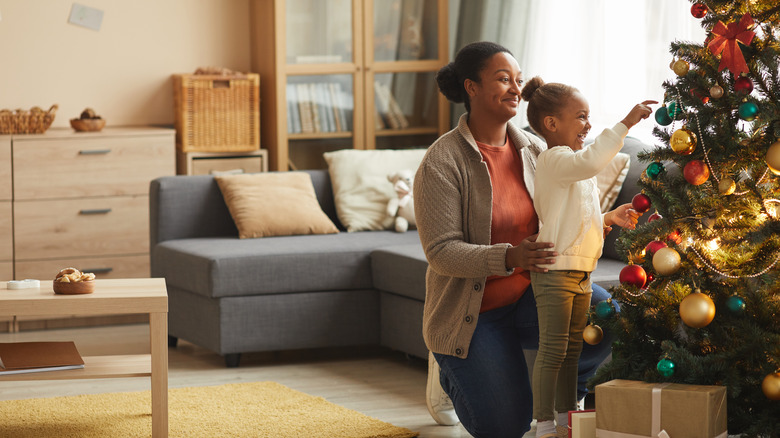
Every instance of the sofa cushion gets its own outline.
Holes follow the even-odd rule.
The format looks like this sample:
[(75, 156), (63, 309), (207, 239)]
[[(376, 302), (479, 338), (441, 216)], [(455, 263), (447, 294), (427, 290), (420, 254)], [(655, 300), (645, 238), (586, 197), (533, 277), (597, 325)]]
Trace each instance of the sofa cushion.
[(210, 297), (217, 297), (299, 292), (372, 288), (370, 253), (376, 248), (403, 244), (420, 243), (416, 230), (403, 233), (389, 231), (367, 232), (298, 236), (281, 236), (258, 239), (242, 239), (226, 237), (183, 239), (162, 242), (154, 247), (151, 254), (153, 271), (152, 276), (165, 277), (168, 284), (191, 292)]
[(397, 196), (387, 178), (389, 174), (406, 169), (416, 171), (427, 149), (391, 150), (362, 150), (346, 149), (322, 154), (327, 162), (332, 185), (337, 214), (340, 221), (350, 232), (366, 230), (385, 230), (391, 227), (394, 219), (385, 212), (390, 198)]
[(630, 155), (620, 152), (613, 159), (606, 168), (601, 171), (596, 177), (601, 205), (601, 212), (606, 213), (612, 209), (624, 183), (626, 177), (630, 167)]
[(239, 238), (255, 238), (271, 236), (277, 236), (338, 233), (338, 229), (321, 209), (309, 174), (301, 172), (273, 172), (266, 173), (227, 175), (219, 175), (215, 177), (233, 219), (239, 232)]
[(371, 254), (371, 264), (374, 286), (378, 289), (421, 301), (425, 300), (425, 279), (428, 263), (421, 244), (417, 242), (412, 244), (389, 246), (376, 249)]

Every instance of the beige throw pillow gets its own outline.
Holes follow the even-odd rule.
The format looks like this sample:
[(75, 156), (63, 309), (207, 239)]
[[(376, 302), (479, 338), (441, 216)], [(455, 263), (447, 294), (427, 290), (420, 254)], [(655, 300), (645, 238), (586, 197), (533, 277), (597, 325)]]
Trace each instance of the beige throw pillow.
[(240, 238), (253, 238), (273, 236), (338, 233), (338, 229), (322, 210), (318, 202), (310, 176), (303, 172), (280, 172), (274, 173), (239, 174), (235, 175), (220, 175), (215, 177), (231, 215), (238, 229)]
[(600, 191), (601, 211), (604, 213), (611, 210), (620, 192), (628, 172), (630, 165), (630, 155), (620, 152), (613, 159), (608, 166), (597, 175), (597, 185)]
[(408, 169), (415, 174), (427, 149), (391, 150), (362, 150), (346, 149), (323, 154), (328, 166), (334, 193), (334, 200), (339, 220), (349, 232), (368, 230), (386, 230), (392, 226), (393, 218), (388, 216), (386, 210), (389, 200), (396, 195), (391, 184), (387, 178), (387, 174)]

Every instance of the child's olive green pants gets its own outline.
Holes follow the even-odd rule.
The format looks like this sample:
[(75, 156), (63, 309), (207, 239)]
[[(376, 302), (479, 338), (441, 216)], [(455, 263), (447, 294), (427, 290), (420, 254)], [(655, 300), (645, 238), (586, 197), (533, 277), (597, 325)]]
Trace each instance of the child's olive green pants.
[(532, 287), (536, 302), (539, 326), (539, 347), (534, 367), (532, 387), (533, 395), (533, 418), (542, 421), (554, 419), (554, 410), (560, 413), (576, 409), (578, 363), (583, 344), (583, 331), (587, 323), (587, 315), (592, 291), (590, 273), (579, 271), (551, 271), (544, 273), (531, 272)]

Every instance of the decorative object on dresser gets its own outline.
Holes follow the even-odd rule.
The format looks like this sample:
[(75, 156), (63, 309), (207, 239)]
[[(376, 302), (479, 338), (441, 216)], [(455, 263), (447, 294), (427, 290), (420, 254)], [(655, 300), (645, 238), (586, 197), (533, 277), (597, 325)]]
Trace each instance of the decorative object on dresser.
[(87, 108), (81, 113), (79, 118), (70, 120), (70, 124), (75, 131), (82, 132), (94, 132), (101, 131), (107, 122), (91, 108)]
[(252, 69), (262, 75), (264, 84), (261, 106), (263, 147), (269, 150), (270, 170), (326, 169), (322, 154), (343, 149), (404, 149), (429, 145), (450, 128), (449, 105), (436, 88), (434, 75), (448, 60), (448, 1), (443, 0), (352, 1), (267, 0), (252, 3), (251, 18), (254, 30)]
[[(72, 266), (80, 270), (95, 273), (98, 278), (126, 278), (149, 277), (149, 184), (152, 179), (175, 174), (174, 135), (173, 129), (148, 127), (109, 127), (100, 132), (75, 132), (71, 129), (54, 128), (43, 134), (0, 137), (0, 153), (6, 154), (13, 165), (12, 171), (3, 169), (5, 159), (0, 161), (0, 272), (7, 279), (29, 279), (49, 280), (64, 266)], [(26, 328), (37, 328), (31, 322), (27, 321)], [(11, 193), (2, 187), (13, 187)]]
[(0, 110), (0, 134), (24, 134), (43, 133), (50, 127), (54, 119), (58, 105), (54, 103), (47, 112), (37, 106), (33, 107), (29, 110), (18, 109), (12, 112), (6, 109)]

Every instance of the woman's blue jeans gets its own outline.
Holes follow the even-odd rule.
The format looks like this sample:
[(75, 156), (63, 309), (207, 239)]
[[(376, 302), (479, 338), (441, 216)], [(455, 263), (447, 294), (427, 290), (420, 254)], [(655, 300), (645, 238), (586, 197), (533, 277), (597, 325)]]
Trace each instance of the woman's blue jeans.
[[(514, 304), (482, 313), (479, 317), (466, 360), (454, 356), (434, 354), (441, 369), (440, 378), (443, 390), (450, 396), (462, 425), (473, 437), (519, 437), (529, 430), (532, 419), (533, 399), (528, 369), (523, 350), (538, 350), (539, 335), (536, 305), (533, 292), (529, 287), (521, 298)], [(582, 399), (587, 393), (586, 382), (611, 352), (612, 337), (605, 331), (604, 339), (595, 346), (586, 344), (581, 354), (578, 369), (578, 399)], [(591, 304), (610, 298), (609, 292), (594, 283)]]

